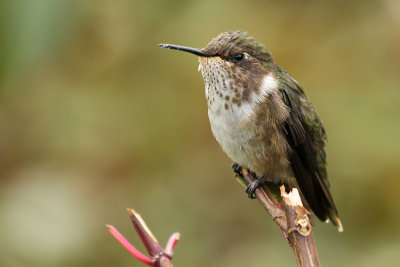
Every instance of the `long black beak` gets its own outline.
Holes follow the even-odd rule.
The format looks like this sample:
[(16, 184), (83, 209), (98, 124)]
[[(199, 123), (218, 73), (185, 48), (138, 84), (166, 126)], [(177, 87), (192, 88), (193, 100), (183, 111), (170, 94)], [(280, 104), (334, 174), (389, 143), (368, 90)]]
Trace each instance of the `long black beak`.
[(169, 44), (159, 44), (160, 47), (165, 48), (171, 49), (178, 50), (191, 53), (197, 55), (197, 56), (206, 57), (212, 57), (216, 55), (209, 55), (203, 52), (202, 50), (194, 48), (182, 46)]

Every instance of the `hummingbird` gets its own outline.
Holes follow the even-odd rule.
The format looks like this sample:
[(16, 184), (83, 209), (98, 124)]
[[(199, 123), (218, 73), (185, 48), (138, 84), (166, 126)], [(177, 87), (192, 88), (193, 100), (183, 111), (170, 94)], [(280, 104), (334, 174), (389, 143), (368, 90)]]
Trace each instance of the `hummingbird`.
[(298, 188), (307, 205), (321, 221), (331, 221), (341, 232), (343, 228), (330, 191), (330, 186), (327, 175), (325, 146), (327, 139), (327, 135), (314, 107), (297, 81), (289, 75), (286, 71), (276, 64), (267, 48), (244, 31), (230, 31), (219, 34), (202, 49), (168, 44), (159, 44), (163, 48), (179, 50), (199, 56), (199, 70), (203, 77), (208, 109), (208, 115), (213, 135), (229, 158), (235, 162), (233, 166), (236, 172), (245, 167), (258, 178), (246, 188), (249, 197), (254, 198), (255, 189), (269, 183)]

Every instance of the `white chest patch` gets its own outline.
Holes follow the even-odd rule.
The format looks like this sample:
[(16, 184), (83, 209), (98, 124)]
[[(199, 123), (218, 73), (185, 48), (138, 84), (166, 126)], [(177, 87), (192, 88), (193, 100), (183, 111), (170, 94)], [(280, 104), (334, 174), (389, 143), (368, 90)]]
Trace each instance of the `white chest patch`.
[(270, 73), (264, 77), (261, 88), (261, 91), (265, 94), (276, 92), (278, 88), (278, 82), (276, 78), (274, 76), (272, 72)]

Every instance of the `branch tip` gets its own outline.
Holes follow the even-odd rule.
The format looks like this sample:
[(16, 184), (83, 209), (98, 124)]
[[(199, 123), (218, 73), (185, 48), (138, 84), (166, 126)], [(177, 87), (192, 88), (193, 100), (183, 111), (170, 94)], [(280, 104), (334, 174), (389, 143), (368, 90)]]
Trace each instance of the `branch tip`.
[(147, 236), (152, 239), (154, 243), (158, 243), (157, 239), (156, 238), (139, 213), (136, 212), (132, 209), (128, 208), (127, 211), (136, 230), (141, 238), (143, 239), (143, 237), (146, 238), (146, 236)]
[(136, 214), (140, 216), (140, 214), (136, 213), (135, 210), (128, 208), (126, 209), (130, 217), (131, 216), (136, 216)]
[(171, 235), (166, 245), (165, 252), (172, 258), (174, 250), (175, 245), (176, 245), (180, 238), (180, 233), (178, 233), (176, 232)]

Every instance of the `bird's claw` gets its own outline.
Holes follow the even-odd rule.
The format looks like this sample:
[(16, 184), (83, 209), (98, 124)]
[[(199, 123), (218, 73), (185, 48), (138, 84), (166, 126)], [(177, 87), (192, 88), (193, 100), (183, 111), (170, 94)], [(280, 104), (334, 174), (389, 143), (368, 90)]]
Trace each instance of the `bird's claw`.
[(247, 190), (245, 190), (248, 195), (248, 198), (253, 199), (255, 199), (256, 198), (255, 193), (256, 190), (261, 184), (259, 179), (256, 180), (248, 185), (246, 189)]

